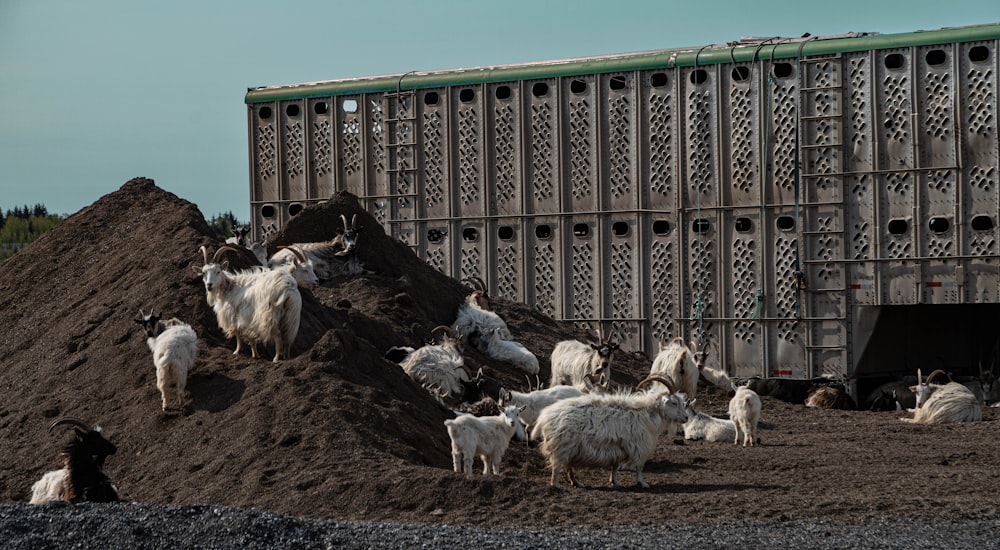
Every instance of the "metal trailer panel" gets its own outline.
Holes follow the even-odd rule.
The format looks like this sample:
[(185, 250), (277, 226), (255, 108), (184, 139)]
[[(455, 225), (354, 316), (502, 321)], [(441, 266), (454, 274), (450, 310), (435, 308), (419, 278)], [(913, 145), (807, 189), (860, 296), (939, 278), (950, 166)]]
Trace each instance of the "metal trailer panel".
[(454, 277), (482, 276), (496, 296), (533, 305), (547, 314), (597, 328), (600, 320), (611, 320), (626, 349), (644, 349), (652, 356), (659, 340), (679, 336), (710, 347), (709, 362), (737, 376), (853, 376), (880, 317), (886, 307), (995, 304), (1000, 300), (997, 86), (999, 24), (896, 35), (793, 39), (535, 64), (387, 76), (251, 90), (247, 94), (251, 205), (255, 231), (264, 223), (283, 224), (301, 208), (343, 190), (355, 193), (391, 236), (402, 239), (434, 267)]

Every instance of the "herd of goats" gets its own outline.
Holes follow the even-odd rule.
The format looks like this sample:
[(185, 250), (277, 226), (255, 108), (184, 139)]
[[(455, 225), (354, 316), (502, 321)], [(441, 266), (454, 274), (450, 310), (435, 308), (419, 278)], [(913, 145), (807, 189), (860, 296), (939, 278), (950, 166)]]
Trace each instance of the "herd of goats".
[[(683, 431), (685, 439), (729, 441), (749, 447), (759, 443), (757, 428), (761, 415), (761, 394), (796, 401), (781, 392), (800, 392), (798, 401), (815, 408), (857, 408), (841, 385), (759, 378), (738, 386), (725, 372), (705, 366), (707, 351), (678, 337), (666, 343), (662, 338), (648, 375), (632, 389), (610, 389), (612, 356), (619, 347), (600, 331), (594, 342), (561, 341), (552, 350), (550, 386), (522, 392), (508, 391), (478, 372), (474, 376), (464, 364), (463, 350), (466, 345), (537, 378), (540, 366), (536, 355), (514, 339), (504, 320), (493, 311), (484, 281), (472, 277), (473, 291), (459, 308), (453, 325), (436, 327), (431, 333), (441, 337), (418, 348), (394, 346), (384, 355), (457, 416), (443, 422), (452, 443), (453, 470), (472, 477), (474, 457), (482, 459), (484, 475), (499, 475), (499, 466), (512, 438), (535, 441), (551, 468), (551, 485), (558, 487), (563, 476), (575, 486), (574, 468), (608, 468), (612, 485), (619, 486), (618, 471), (634, 470), (638, 486), (649, 487), (641, 472), (652, 455), (661, 434)], [(253, 357), (258, 357), (258, 344), (274, 346), (274, 362), (288, 358), (299, 329), (302, 301), (299, 289), (337, 276), (363, 273), (356, 251), (361, 226), (342, 215), (343, 227), (332, 240), (281, 247), (269, 259), (262, 241), (245, 246), (245, 231), (239, 231), (212, 255), (202, 246), (203, 265), (193, 266), (204, 282), (206, 297), (226, 338), (236, 338), (236, 355), (247, 345)], [(118, 492), (103, 470), (105, 459), (116, 452), (116, 447), (101, 435), (101, 429), (74, 417), (61, 417), (48, 427), (73, 426), (74, 436), (57, 454), (64, 468), (48, 472), (32, 486), (31, 503), (118, 501)], [(871, 401), (870, 410), (911, 410), (914, 416), (901, 419), (914, 424), (981, 421), (985, 394), (994, 391), (983, 382), (976, 391), (958, 382), (936, 380), (946, 373), (937, 370), (924, 380), (918, 369), (917, 384), (892, 391), (879, 388)], [(152, 355), (164, 412), (184, 408), (187, 376), (197, 356), (198, 338), (192, 326), (176, 318), (162, 319), (153, 311), (140, 310), (138, 320)], [(732, 391), (727, 418), (717, 418), (695, 410), (699, 379)], [(251, 250), (262, 265), (234, 272), (222, 255), (240, 248)]]

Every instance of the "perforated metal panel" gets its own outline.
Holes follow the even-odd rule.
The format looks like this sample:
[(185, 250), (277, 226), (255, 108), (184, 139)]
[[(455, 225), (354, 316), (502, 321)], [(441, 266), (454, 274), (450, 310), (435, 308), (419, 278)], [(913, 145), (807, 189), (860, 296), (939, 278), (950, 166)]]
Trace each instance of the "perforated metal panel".
[(680, 336), (710, 348), (709, 363), (738, 376), (852, 376), (883, 307), (1000, 303), (1000, 182), (1000, 150), (997, 137), (999, 24), (897, 35), (794, 39), (518, 66), (397, 75), (252, 90), (248, 93), (251, 197), (255, 225), (286, 222), (298, 209), (344, 189), (357, 195), (391, 235), (406, 242), (433, 267), (456, 278), (482, 277), (496, 296), (532, 304), (546, 314), (593, 329), (610, 324), (625, 348), (655, 353), (658, 340)]

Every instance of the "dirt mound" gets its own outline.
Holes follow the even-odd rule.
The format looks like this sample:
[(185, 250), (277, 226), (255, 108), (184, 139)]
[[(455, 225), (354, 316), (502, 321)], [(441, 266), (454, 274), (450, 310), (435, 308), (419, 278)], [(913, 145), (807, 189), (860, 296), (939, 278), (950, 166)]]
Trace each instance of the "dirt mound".
[[(0, 267), (0, 430), (6, 449), (0, 468), (0, 501), (27, 502), (30, 485), (49, 469), (68, 434), (44, 432), (54, 417), (71, 414), (101, 425), (120, 451), (108, 460), (106, 470), (126, 500), (166, 504), (214, 504), (258, 508), (305, 517), (504, 526), (658, 524), (748, 518), (772, 520), (815, 517), (848, 521), (873, 516), (944, 512), (958, 516), (998, 505), (991, 459), (1000, 456), (1000, 438), (995, 438), (997, 409), (983, 409), (987, 422), (922, 427), (899, 422), (905, 412), (816, 411), (764, 397), (763, 445), (750, 449), (720, 443), (686, 442), (664, 436), (644, 474), (652, 489), (635, 489), (631, 474), (623, 473), (624, 490), (610, 489), (607, 471), (585, 470), (577, 474), (589, 488), (551, 489), (545, 462), (535, 448), (513, 442), (503, 461), (503, 477), (467, 479), (451, 471), (450, 444), (442, 422), (453, 415), (381, 356), (392, 345), (422, 345), (435, 325), (451, 323), (468, 290), (421, 262), (404, 244), (388, 237), (350, 194), (341, 194), (301, 212), (269, 245), (331, 239), (343, 214), (364, 224), (358, 255), (369, 273), (332, 280), (303, 294), (302, 326), (291, 359), (278, 364), (236, 355), (218, 328), (193, 265), (201, 263), (200, 246), (219, 247), (198, 208), (139, 177), (75, 214)], [(139, 308), (153, 308), (191, 323), (201, 338), (198, 359), (189, 377), (190, 407), (186, 414), (162, 414), (150, 353), (134, 320)], [(558, 340), (585, 337), (571, 325), (545, 317), (528, 306), (500, 301), (497, 308), (517, 338), (539, 357), (543, 381), (549, 374), (548, 354)], [(526, 386), (521, 373), (466, 349), (466, 363), (518, 389)], [(626, 387), (650, 368), (644, 356), (616, 355), (612, 380)], [(726, 413), (727, 392), (701, 386), (698, 408), (717, 415)], [(235, 265), (250, 265), (254, 259), (247, 253), (226, 256)]]

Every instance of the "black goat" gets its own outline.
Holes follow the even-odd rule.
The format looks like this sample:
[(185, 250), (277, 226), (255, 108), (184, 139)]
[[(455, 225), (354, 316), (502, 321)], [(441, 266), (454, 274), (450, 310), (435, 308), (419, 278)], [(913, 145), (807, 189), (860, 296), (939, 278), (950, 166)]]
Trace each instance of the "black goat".
[(59, 451), (57, 458), (63, 465), (63, 469), (47, 473), (40, 481), (35, 483), (32, 489), (32, 503), (41, 503), (53, 500), (61, 500), (72, 503), (85, 502), (114, 502), (119, 501), (118, 493), (111, 481), (102, 471), (105, 459), (117, 451), (117, 447), (102, 436), (100, 427), (91, 428), (86, 422), (74, 417), (62, 417), (53, 422), (49, 428), (49, 432), (60, 425), (74, 425), (74, 438)]

